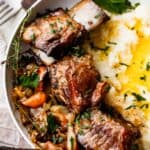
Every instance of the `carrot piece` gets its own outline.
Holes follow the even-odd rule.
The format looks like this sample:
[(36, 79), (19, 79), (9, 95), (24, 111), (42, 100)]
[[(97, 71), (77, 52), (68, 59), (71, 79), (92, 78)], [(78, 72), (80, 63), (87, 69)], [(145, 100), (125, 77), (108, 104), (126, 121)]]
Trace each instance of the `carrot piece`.
[(42, 106), (46, 101), (46, 94), (43, 92), (39, 92), (33, 95), (27, 99), (23, 101), (22, 102), (23, 105), (28, 107), (35, 108)]

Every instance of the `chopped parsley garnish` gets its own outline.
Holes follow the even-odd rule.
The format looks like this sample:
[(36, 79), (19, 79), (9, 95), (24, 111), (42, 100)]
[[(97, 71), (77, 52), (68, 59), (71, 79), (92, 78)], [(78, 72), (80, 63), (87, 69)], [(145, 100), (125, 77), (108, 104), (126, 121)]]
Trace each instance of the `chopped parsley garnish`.
[(84, 129), (89, 129), (91, 127), (87, 125), (83, 125), (85, 126), (81, 126), (79, 131), (77, 132), (81, 135), (85, 134), (84, 133)]
[(116, 42), (108, 41), (108, 44), (114, 45), (118, 45), (117, 44)]
[(106, 52), (108, 49), (109, 51), (110, 46), (107, 46), (106, 44), (106, 46), (102, 48), (97, 46), (92, 42), (90, 42), (90, 45), (92, 49), (96, 50), (100, 50)]
[(84, 132), (81, 128), (78, 133), (78, 134), (83, 135), (84, 133)]
[(19, 83), (24, 87), (32, 88), (36, 88), (38, 86), (39, 82), (39, 77), (37, 73), (33, 73), (30, 75), (23, 75), (19, 77)]
[(131, 30), (134, 30), (135, 28), (136, 27), (132, 27)]
[(104, 78), (109, 79), (109, 76), (104, 76)]
[[(45, 18), (48, 18), (50, 16), (48, 15), (45, 15), (41, 17)], [(40, 14), (39, 13), (39, 15), (40, 15)]]
[(104, 88), (105, 93), (106, 92), (110, 92), (108, 91), (112, 88), (111, 87), (110, 85), (106, 85)]
[(147, 62), (146, 67), (146, 71), (150, 71), (150, 62)]
[(64, 139), (62, 138), (64, 137), (58, 137), (58, 143), (62, 143)]
[(146, 79), (146, 75), (143, 76), (142, 77), (141, 75), (140, 80), (144, 80), (145, 81)]
[(91, 114), (90, 110), (87, 110), (81, 114), (77, 115), (76, 119), (75, 120), (76, 123), (79, 123), (80, 121), (80, 119), (90, 119), (91, 118)]
[(46, 131), (46, 127), (45, 126), (38, 129), (42, 132), (40, 133), (45, 133)]
[(71, 150), (73, 150), (74, 146), (74, 138), (72, 137), (70, 138)]
[(106, 51), (110, 49), (109, 48), (111, 47), (107, 46), (103, 48), (98, 48), (102, 51)]
[(51, 25), (49, 26), (53, 28), (54, 26), (54, 24), (48, 24)]
[(57, 122), (56, 118), (51, 114), (49, 114), (47, 118), (48, 128), (48, 132), (53, 133), (55, 132), (58, 127), (59, 129), (59, 124)]
[(55, 145), (57, 142), (57, 137), (54, 135), (52, 135), (52, 141)]
[(119, 64), (124, 66), (128, 67), (130, 66), (124, 63), (121, 63)]
[(90, 119), (91, 117), (91, 112), (88, 110), (87, 110), (84, 112), (83, 113), (81, 116), (82, 119)]
[(136, 99), (138, 101), (145, 101), (146, 99), (142, 96), (138, 94), (133, 92), (132, 94)]
[(81, 116), (80, 114), (78, 115), (77, 116), (75, 120), (75, 123), (78, 123), (79, 125)]
[(141, 109), (145, 109), (143, 108), (148, 109), (149, 108), (149, 104), (144, 104), (140, 106)]
[(81, 46), (76, 46), (71, 48), (73, 49), (70, 51), (70, 54), (75, 56), (80, 57), (84, 55), (85, 53), (85, 51), (81, 48), (79, 47)]
[(129, 0), (94, 0), (96, 3), (108, 11), (116, 14), (121, 14), (130, 10), (135, 9), (138, 5), (139, 7), (139, 3), (137, 3), (133, 5), (131, 3)]
[(62, 31), (63, 27), (60, 27), (59, 30), (59, 32)]
[(66, 20), (66, 24), (67, 26), (72, 28), (73, 31), (75, 28), (71, 21), (70, 20)]
[(89, 129), (91, 127), (89, 126), (85, 125), (80, 128), (82, 129)]
[(34, 41), (36, 40), (36, 37), (34, 33), (31, 35), (31, 40)]
[(146, 93), (145, 90), (141, 91), (145, 94)]
[(128, 96), (126, 92), (124, 95), (124, 99), (125, 101), (127, 96)]
[(72, 22), (68, 20), (66, 21), (67, 25), (68, 26), (72, 26)]
[(53, 29), (50, 31), (54, 34), (57, 32), (55, 31), (57, 30)]
[(132, 108), (136, 108), (138, 106), (134, 105), (131, 105), (126, 108), (124, 109), (127, 110), (128, 110)]
[(54, 144), (58, 144), (62, 143), (64, 139), (62, 138), (64, 137), (59, 136), (58, 138), (56, 135), (52, 135), (52, 141)]
[(59, 17), (57, 20), (60, 24), (61, 22), (60, 18)]
[(100, 115), (99, 117), (100, 121), (105, 121), (104, 117)]

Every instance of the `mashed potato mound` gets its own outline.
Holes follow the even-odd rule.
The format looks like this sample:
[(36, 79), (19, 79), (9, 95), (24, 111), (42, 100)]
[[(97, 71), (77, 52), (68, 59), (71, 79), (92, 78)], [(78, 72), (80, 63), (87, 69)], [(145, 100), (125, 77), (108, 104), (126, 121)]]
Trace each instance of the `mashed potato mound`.
[(86, 43), (82, 46), (86, 49), (94, 56), (95, 65), (101, 74), (102, 80), (109, 82), (111, 86), (109, 93), (106, 100), (108, 104), (114, 107), (121, 113), (124, 118), (140, 128), (142, 135), (141, 141), (143, 146), (143, 149), (148, 150), (150, 149), (150, 18), (150, 14), (143, 6), (139, 6), (135, 11), (121, 15), (116, 16), (112, 16), (110, 20), (93, 31), (90, 36), (90, 41), (84, 42)]

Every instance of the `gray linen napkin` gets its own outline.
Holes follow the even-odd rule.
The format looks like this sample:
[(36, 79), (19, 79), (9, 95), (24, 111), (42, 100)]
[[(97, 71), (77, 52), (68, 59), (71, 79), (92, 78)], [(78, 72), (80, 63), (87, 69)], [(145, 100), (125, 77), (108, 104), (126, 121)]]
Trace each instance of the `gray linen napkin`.
[[(3, 86), (4, 85), (0, 84), (0, 146), (7, 146), (17, 148), (30, 148), (30, 147), (23, 138), (18, 131), (13, 123), (13, 122), (8, 111), (7, 104), (4, 97), (3, 93)], [(0, 62), (4, 61), (6, 56), (6, 51), (7, 45), (10, 40), (10, 38), (13, 32), (14, 32), (14, 28), (16, 27), (17, 23), (21, 18), (25, 12), (23, 11), (25, 10), (21, 10), (20, 12), (6, 23), (4, 25), (0, 26)], [(0, 76), (1, 74), (2, 75), (2, 71), (3, 65), (0, 65)], [(3, 77), (1, 76), (0, 79), (0, 83), (2, 83)]]

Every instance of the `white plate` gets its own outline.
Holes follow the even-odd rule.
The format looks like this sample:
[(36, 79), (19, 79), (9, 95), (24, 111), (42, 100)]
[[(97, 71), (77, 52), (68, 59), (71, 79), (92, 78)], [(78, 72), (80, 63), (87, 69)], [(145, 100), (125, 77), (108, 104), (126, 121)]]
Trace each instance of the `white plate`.
[[(26, 130), (24, 126), (22, 124), (19, 115), (14, 106), (12, 100), (11, 96), (11, 92), (13, 87), (13, 83), (12, 81), (13, 77), (12, 70), (8, 68), (7, 68), (6, 64), (5, 64), (3, 72), (4, 77), (3, 82), (5, 92), (4, 94), (7, 101), (12, 118), (14, 122), (21, 134), (25, 139), (31, 146), (33, 148), (35, 147), (33, 143), (31, 141), (29, 135)], [(33, 16), (31, 17), (34, 17), (36, 13), (41, 12), (44, 10), (46, 10), (48, 8), (53, 10), (54, 9), (60, 7), (65, 8), (69, 8), (73, 6), (76, 2), (81, 1), (79, 0), (40, 0), (34, 4), (32, 8), (33, 10)], [(13, 39), (14, 39), (15, 34), (26, 14), (25, 14), (19, 22), (14, 31), (13, 36), (12, 34), (11, 39), (7, 49), (7, 56), (9, 56), (11, 51), (10, 47)], [(146, 7), (150, 6), (150, 1), (146, 0), (140, 0), (141, 5), (142, 4), (146, 4)], [(137, 0), (133, 0), (131, 1), (137, 2)]]

